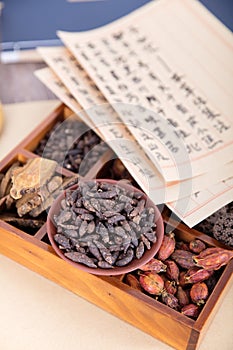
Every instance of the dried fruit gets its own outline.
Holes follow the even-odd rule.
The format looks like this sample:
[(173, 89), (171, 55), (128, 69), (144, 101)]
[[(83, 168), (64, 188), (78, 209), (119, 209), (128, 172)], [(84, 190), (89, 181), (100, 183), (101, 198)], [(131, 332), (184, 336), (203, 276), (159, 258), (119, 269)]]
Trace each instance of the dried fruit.
[(131, 274), (127, 274), (125, 280), (125, 281), (129, 286), (133, 287), (133, 288), (141, 291), (142, 289), (140, 284), (138, 280), (135, 276)]
[(174, 252), (175, 248), (175, 242), (174, 233), (172, 232), (168, 233), (170, 234), (164, 235), (164, 237), (162, 243), (158, 252), (158, 259), (160, 260), (164, 260), (168, 259), (173, 252)]
[(140, 275), (139, 280), (141, 287), (150, 294), (156, 295), (160, 295), (162, 293), (164, 286), (164, 282), (161, 276), (156, 273), (149, 272), (145, 272), (145, 273)]
[(190, 296), (192, 300), (192, 302), (196, 303), (198, 305), (204, 304), (206, 299), (207, 299), (209, 292), (208, 294), (208, 289), (207, 285), (203, 282), (200, 282), (193, 285), (190, 291)]
[(200, 268), (196, 266), (191, 268), (185, 273), (184, 277), (185, 283), (194, 283), (201, 282), (209, 278), (213, 273), (214, 272), (210, 271)]
[(205, 243), (200, 240), (196, 239), (195, 239), (191, 241), (190, 241), (189, 245), (189, 249), (193, 252), (195, 253), (199, 253), (205, 249), (206, 247)]
[(175, 295), (174, 294), (176, 293), (177, 289), (177, 287), (175, 281), (165, 280), (164, 287), (167, 292), (167, 293)]
[(170, 294), (165, 291), (163, 291), (161, 297), (161, 298), (163, 302), (164, 303), (171, 308), (176, 309), (178, 308), (179, 302), (178, 304), (178, 299), (172, 294)]
[(186, 285), (185, 274), (187, 273), (185, 271), (181, 271), (179, 277), (179, 279), (178, 284), (183, 287), (187, 286)]
[(166, 271), (166, 275), (168, 278), (177, 282), (179, 278), (179, 269), (177, 265), (174, 261), (170, 260), (167, 260), (163, 263), (165, 263), (167, 267)]
[(177, 242), (176, 243), (176, 249), (187, 250), (185, 251), (190, 251), (189, 248), (189, 244), (185, 242), (181, 241)]
[(181, 307), (182, 307), (189, 304), (190, 302), (188, 294), (181, 286), (178, 286), (178, 288), (176, 296), (178, 300)]
[(154, 258), (152, 258), (148, 263), (140, 267), (141, 270), (144, 271), (152, 271), (156, 273), (165, 272), (167, 267), (162, 261)]
[(181, 312), (183, 314), (189, 317), (193, 318), (197, 318), (200, 312), (200, 309), (198, 305), (194, 304), (191, 303), (191, 304), (186, 305), (182, 307)]
[(197, 256), (194, 257), (194, 260), (197, 266), (201, 267), (207, 270), (217, 270), (228, 263), (231, 259), (233, 256), (233, 251), (223, 249), (221, 248), (216, 247), (212, 248), (208, 248), (203, 251)]
[(177, 248), (171, 256), (171, 260), (172, 259), (179, 265), (184, 268), (188, 269), (196, 265), (193, 259), (194, 256), (192, 252), (187, 251), (178, 249)]

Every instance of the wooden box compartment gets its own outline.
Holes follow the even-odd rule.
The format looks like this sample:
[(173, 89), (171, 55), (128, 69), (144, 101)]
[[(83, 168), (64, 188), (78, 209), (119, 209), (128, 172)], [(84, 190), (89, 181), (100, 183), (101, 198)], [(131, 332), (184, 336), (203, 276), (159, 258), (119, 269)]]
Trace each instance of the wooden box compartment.
[[(124, 281), (124, 276), (115, 276), (105, 277), (92, 275), (77, 269), (57, 256), (49, 243), (47, 235), (46, 224), (33, 234), (26, 233), (22, 230), (0, 220), (0, 252), (10, 258), (66, 288), (111, 313), (137, 327), (145, 332), (177, 349), (196, 349), (200, 342), (231, 283), (233, 260), (222, 270), (220, 278), (197, 319), (193, 320), (172, 309), (151, 297), (139, 291), (128, 286)], [(33, 152), (38, 143), (57, 121), (66, 119), (67, 113), (63, 105), (52, 114), (0, 163), (0, 172), (5, 172), (14, 161), (18, 160), (23, 163), (29, 158), (37, 157)], [(169, 220), (169, 225), (173, 226), (177, 238), (188, 242), (197, 237), (204, 241), (208, 246), (221, 246), (221, 244), (212, 238), (194, 230), (188, 228), (184, 225)], [(112, 156), (112, 152), (107, 152), (84, 178), (95, 178), (107, 173), (104, 165)], [(61, 173), (67, 176), (72, 176), (71, 172), (61, 168)], [(164, 214), (164, 222), (168, 222), (168, 218)]]

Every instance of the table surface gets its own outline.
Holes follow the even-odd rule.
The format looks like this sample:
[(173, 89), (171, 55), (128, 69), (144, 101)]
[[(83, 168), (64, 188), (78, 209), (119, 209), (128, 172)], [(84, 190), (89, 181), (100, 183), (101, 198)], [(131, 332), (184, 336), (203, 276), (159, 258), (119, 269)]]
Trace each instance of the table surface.
[(4, 104), (20, 102), (28, 101), (54, 99), (56, 98), (53, 93), (49, 90), (34, 76), (33, 72), (38, 69), (42, 68), (46, 65), (43, 63), (28, 63), (6, 64), (0, 64), (0, 101)]
[[(100, 350), (108, 348), (110, 350), (171, 350), (170, 347), (116, 318), (55, 284), (0, 255), (0, 279), (5, 288), (0, 288), (1, 311), (0, 322), (0, 350), (35, 350), (39, 349), (50, 350), (78, 349), (83, 350)], [(44, 66), (41, 62), (21, 64), (0, 65), (1, 73), (0, 100), (4, 103), (10, 103), (36, 100), (55, 99), (54, 95), (33, 75), (33, 71)], [(222, 306), (213, 321), (201, 345), (200, 350), (216, 350), (220, 348), (224, 350), (229, 350), (233, 349), (232, 325), (233, 287), (224, 299)], [(225, 326), (223, 327), (223, 318)]]

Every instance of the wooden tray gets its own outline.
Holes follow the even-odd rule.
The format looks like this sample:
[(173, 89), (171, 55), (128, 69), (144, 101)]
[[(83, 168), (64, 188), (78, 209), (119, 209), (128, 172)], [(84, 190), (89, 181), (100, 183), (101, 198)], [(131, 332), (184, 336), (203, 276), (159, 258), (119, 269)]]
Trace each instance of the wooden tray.
[[(27, 233), (0, 220), (0, 253), (1, 253), (64, 287), (113, 314), (177, 349), (183, 349), (192, 350), (197, 348), (211, 321), (232, 281), (231, 277), (233, 265), (233, 260), (225, 267), (214, 289), (199, 316), (195, 321), (174, 310), (124, 283), (124, 276), (111, 277), (102, 277), (89, 274), (77, 269), (57, 256), (49, 243), (46, 228), (46, 224), (33, 235)], [(57, 109), (4, 159), (0, 163), (0, 172), (4, 171), (17, 159), (24, 163), (26, 159), (36, 157), (33, 151), (44, 136), (53, 126), (58, 121), (68, 117), (70, 112), (62, 105)], [(196, 236), (210, 246), (222, 246), (219, 242), (199, 232), (188, 228), (182, 224), (178, 224), (170, 220), (169, 224), (174, 225), (176, 237), (188, 242)], [(108, 151), (88, 173), (85, 177), (94, 178), (101, 175), (101, 170), (104, 174), (104, 165), (112, 156), (112, 152)], [(63, 174), (68, 176), (72, 173), (64, 169), (60, 169)], [(164, 216), (164, 222), (168, 221), (166, 210)]]

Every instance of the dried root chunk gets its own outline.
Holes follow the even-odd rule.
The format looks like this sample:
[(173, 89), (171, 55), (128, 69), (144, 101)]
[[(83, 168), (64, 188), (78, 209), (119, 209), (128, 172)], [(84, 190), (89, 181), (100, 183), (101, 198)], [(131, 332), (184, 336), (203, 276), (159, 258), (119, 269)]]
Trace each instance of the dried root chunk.
[(12, 165), (8, 170), (3, 178), (2, 178), (0, 186), (0, 198), (1, 198), (8, 194), (7, 191), (11, 182), (12, 172), (13, 174), (14, 169), (18, 167), (19, 166), (19, 162), (16, 162), (12, 164)]
[(22, 167), (18, 167), (12, 171), (12, 181), (13, 185), (10, 191), (11, 196), (15, 199), (19, 199), (26, 193), (32, 193), (39, 189), (42, 186), (47, 183), (49, 179), (53, 176), (57, 166), (57, 162), (45, 159), (36, 158), (31, 160), (30, 160)]

